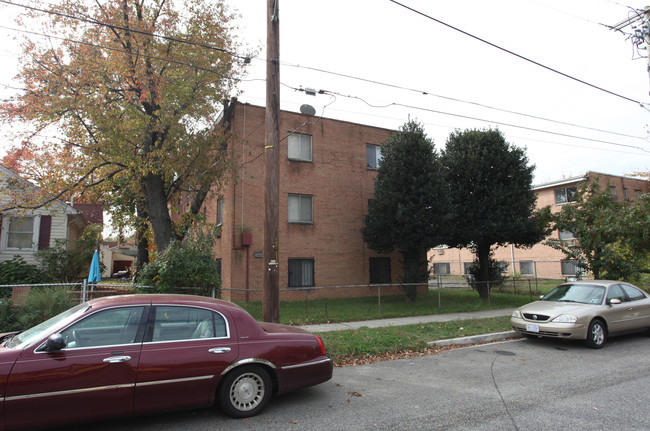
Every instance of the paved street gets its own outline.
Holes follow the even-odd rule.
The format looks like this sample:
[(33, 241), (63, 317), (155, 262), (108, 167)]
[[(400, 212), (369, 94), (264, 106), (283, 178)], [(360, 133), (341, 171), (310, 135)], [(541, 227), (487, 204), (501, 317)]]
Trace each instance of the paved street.
[[(93, 431), (196, 430), (439, 430), (478, 430), (482, 431), (591, 429), (596, 430), (648, 430), (647, 406), (650, 400), (650, 340), (642, 334), (613, 339), (603, 350), (591, 350), (578, 343), (522, 340), (466, 347), (416, 359), (389, 361), (354, 367), (336, 368), (332, 381), (315, 387), (275, 398), (265, 412), (256, 417), (245, 420), (232, 420), (213, 410), (176, 413), (93, 425)], [(74, 430), (89, 429), (81, 426)]]

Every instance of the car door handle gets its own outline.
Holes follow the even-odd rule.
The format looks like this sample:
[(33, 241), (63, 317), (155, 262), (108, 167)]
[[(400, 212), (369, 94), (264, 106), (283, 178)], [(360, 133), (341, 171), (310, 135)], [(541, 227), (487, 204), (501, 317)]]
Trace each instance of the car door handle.
[(219, 354), (227, 353), (231, 351), (231, 348), (227, 347), (219, 347), (217, 348), (208, 349), (210, 353)]
[(120, 363), (127, 362), (132, 359), (131, 358), (130, 356), (115, 356), (106, 358), (102, 361), (105, 363)]

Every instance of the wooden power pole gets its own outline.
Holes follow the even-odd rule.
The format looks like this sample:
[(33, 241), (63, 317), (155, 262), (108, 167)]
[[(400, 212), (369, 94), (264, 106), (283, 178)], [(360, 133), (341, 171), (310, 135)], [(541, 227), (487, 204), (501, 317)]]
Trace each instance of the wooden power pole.
[(267, 0), (267, 58), (266, 81), (266, 127), (265, 150), (265, 219), (264, 242), (264, 258), (266, 263), (264, 280), (263, 303), (263, 321), (277, 323), (279, 319), (279, 145), (280, 141), (279, 124), (280, 102), (279, 53), (279, 0)]

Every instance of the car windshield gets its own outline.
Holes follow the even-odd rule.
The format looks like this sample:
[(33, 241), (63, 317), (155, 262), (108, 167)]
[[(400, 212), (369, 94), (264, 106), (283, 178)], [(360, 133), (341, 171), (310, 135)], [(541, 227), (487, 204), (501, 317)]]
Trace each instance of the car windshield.
[(557, 287), (543, 297), (543, 301), (573, 302), (577, 303), (594, 304), (601, 304), (605, 293), (605, 289), (604, 286), (585, 284), (565, 284)]
[(68, 322), (85, 312), (89, 306), (87, 303), (83, 303), (67, 310), (62, 313), (43, 322), (31, 328), (17, 334), (5, 342), (5, 347), (10, 348), (21, 347), (30, 343), (44, 335), (43, 333), (51, 330), (57, 327), (62, 327)]

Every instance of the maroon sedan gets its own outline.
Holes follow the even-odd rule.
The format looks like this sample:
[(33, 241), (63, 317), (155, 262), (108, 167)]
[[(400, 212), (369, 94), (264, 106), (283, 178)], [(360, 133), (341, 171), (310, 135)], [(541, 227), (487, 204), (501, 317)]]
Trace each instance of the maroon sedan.
[(207, 407), (216, 403), (228, 415), (239, 418), (255, 415), (263, 409), (272, 395), (325, 382), (332, 377), (333, 365), (319, 337), (299, 329), (279, 324), (258, 323), (244, 310), (231, 302), (187, 295), (131, 295), (100, 298), (79, 305), (43, 323), (23, 332), (1, 336), (0, 353), (0, 431), (53, 426), (73, 422), (90, 421), (113, 417), (175, 409)]

